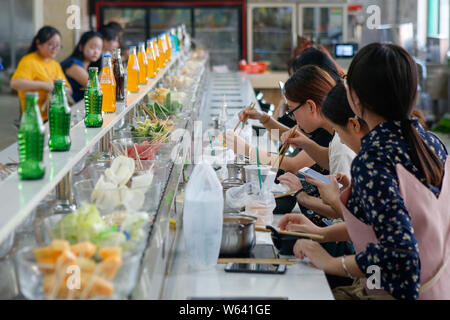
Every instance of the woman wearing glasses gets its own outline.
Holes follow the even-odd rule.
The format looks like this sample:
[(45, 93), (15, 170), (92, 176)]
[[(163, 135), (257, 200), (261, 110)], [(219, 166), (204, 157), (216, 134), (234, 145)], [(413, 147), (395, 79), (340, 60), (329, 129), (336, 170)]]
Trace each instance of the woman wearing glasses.
[(47, 104), (48, 93), (53, 91), (55, 79), (64, 79), (66, 82), (67, 93), (71, 94), (72, 90), (59, 63), (54, 60), (61, 48), (61, 36), (58, 30), (50, 26), (45, 26), (39, 30), (35, 37), (34, 37), (27, 55), (20, 60), (16, 70), (12, 77), (10, 85), (12, 89), (17, 90), (20, 97), (22, 113), (25, 108), (25, 91), (35, 91), (39, 93), (38, 105), (44, 122), (47, 120)]
[[(367, 123), (370, 131), (361, 141), (361, 151), (353, 162), (351, 183), (340, 198), (347, 231), (355, 246), (356, 255), (333, 258), (317, 244), (307, 241), (298, 241), (293, 251), (299, 258), (308, 257), (312, 264), (328, 273), (361, 279), (360, 288), (354, 287), (347, 291), (347, 298), (358, 299), (382, 298), (409, 299), (450, 299), (448, 280), (450, 273), (450, 253), (448, 249), (450, 222), (448, 201), (450, 180), (448, 175), (450, 167), (445, 146), (434, 135), (423, 128), (416, 119), (410, 119), (411, 111), (417, 96), (417, 70), (413, 58), (402, 48), (394, 45), (374, 43), (363, 48), (353, 60), (345, 83), (348, 99), (353, 112)], [(339, 191), (334, 180), (334, 197), (339, 202)]]

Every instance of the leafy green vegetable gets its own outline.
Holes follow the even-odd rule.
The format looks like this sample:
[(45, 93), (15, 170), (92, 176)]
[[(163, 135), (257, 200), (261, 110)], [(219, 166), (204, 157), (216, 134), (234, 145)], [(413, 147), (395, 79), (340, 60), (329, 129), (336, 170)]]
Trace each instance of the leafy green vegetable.
[(72, 244), (85, 241), (91, 241), (96, 238), (98, 234), (104, 231), (108, 228), (104, 220), (103, 220), (95, 206), (91, 204), (83, 203), (82, 207), (76, 211), (63, 217), (57, 224), (54, 233), (57, 238), (63, 238), (67, 240)]
[(172, 117), (181, 111), (183, 107), (178, 101), (172, 101), (171, 99), (171, 95), (172, 94), (168, 93), (165, 100), (163, 105), (162, 105), (157, 102), (156, 102), (152, 105), (153, 104), (148, 105), (149, 109), (153, 112), (155, 113), (155, 115), (161, 119), (166, 119), (170, 117)]
[(132, 132), (138, 137), (147, 137), (151, 139), (149, 140), (152, 140), (167, 133), (168, 129), (162, 124), (158, 122), (154, 123), (151, 122), (150, 119), (147, 119), (144, 121), (137, 122), (136, 126), (132, 128)]

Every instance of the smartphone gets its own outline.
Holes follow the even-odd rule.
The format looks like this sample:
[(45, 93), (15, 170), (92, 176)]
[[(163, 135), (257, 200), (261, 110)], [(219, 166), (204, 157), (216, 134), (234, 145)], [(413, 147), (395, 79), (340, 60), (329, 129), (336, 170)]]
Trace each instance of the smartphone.
[(244, 273), (252, 273), (275, 274), (284, 274), (286, 271), (286, 265), (261, 264), (249, 263), (250, 264), (244, 263), (228, 263), (225, 268), (225, 272)]
[(284, 82), (280, 81), (279, 82), (279, 86), (281, 91), (285, 90), (284, 89)]
[[(321, 181), (327, 184), (330, 184), (330, 180), (329, 178), (310, 168), (304, 168), (300, 170), (299, 169), (299, 174)], [(339, 188), (342, 188), (342, 186), (343, 185), (339, 184)]]

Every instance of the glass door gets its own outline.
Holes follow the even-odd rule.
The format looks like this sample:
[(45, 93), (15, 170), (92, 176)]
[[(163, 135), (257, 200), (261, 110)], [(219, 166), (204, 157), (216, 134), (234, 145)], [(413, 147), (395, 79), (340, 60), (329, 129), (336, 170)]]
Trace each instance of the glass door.
[(209, 51), (211, 65), (227, 65), (230, 70), (237, 70), (239, 61), (241, 56), (241, 29), (240, 18), (241, 14), (239, 8), (235, 7), (205, 8), (195, 7), (193, 16), (194, 23), (193, 40), (196, 46)]
[(340, 43), (347, 42), (347, 27), (348, 23), (347, 14), (347, 5), (331, 4), (301, 4), (299, 7), (299, 34), (325, 46), (332, 53), (335, 44)]
[(287, 64), (292, 55), (296, 40), (295, 27), (295, 4), (248, 4), (249, 13), (248, 24), (249, 51), (248, 53), (249, 61), (263, 61), (269, 63), (268, 69), (274, 71), (284, 71), (288, 69)]
[(146, 22), (147, 10), (144, 8), (138, 8), (116, 7), (115, 8), (105, 7), (103, 10), (103, 25), (113, 21), (120, 23), (124, 28), (124, 35), (122, 38), (124, 42), (123, 44), (126, 48), (131, 45), (136, 45), (137, 47), (139, 41), (145, 41), (148, 35), (147, 32), (148, 28)]
[(176, 27), (184, 23), (188, 32), (190, 32), (192, 24), (191, 23), (191, 8), (151, 8), (149, 17), (150, 33), (150, 38), (157, 36), (171, 28)]

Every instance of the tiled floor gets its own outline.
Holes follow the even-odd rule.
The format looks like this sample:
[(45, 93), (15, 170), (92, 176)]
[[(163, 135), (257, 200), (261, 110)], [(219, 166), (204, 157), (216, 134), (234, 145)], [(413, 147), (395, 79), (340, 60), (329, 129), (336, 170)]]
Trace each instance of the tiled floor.
[(0, 151), (15, 142), (16, 142), (17, 138), (16, 139), (17, 130), (14, 125), (14, 121), (19, 119), (19, 110), (20, 106), (18, 96), (14, 95), (2, 93), (0, 95)]

